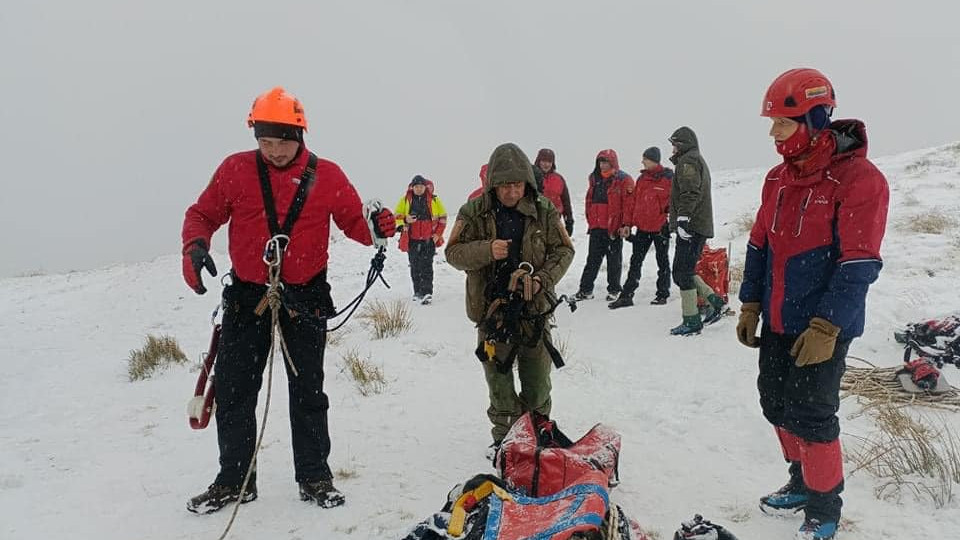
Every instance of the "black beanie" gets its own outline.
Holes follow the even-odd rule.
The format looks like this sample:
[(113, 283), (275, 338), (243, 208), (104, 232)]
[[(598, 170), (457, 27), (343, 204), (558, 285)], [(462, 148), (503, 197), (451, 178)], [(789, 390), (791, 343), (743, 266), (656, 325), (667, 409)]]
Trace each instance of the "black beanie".
[(270, 137), (299, 142), (303, 142), (303, 128), (297, 126), (286, 124), (266, 122), (256, 122), (254, 125), (254, 134), (256, 139), (263, 137)]
[(643, 152), (642, 157), (648, 159), (657, 163), (660, 163), (661, 159), (661, 153), (659, 147), (649, 147)]
[(409, 185), (412, 187), (412, 186), (421, 185), (425, 185), (427, 184), (427, 180), (422, 176), (418, 174), (411, 181)]

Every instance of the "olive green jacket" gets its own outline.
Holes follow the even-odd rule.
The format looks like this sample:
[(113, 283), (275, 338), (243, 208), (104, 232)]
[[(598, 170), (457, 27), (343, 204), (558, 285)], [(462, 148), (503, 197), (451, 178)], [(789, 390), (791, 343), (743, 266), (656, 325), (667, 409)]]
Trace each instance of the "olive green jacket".
[(669, 159), (676, 167), (670, 198), (670, 231), (677, 231), (677, 217), (684, 216), (689, 218), (689, 223), (683, 227), (688, 232), (694, 232), (711, 239), (714, 235), (711, 190), (711, 180), (709, 168), (699, 151), (697, 137), (690, 127), (682, 127), (677, 129), (670, 138), (671, 142), (678, 147), (678, 152)]
[(528, 314), (545, 312), (551, 306), (545, 293), (554, 293), (555, 286), (565, 274), (574, 257), (574, 247), (552, 202), (537, 193), (535, 181), (528, 158), (516, 145), (509, 143), (498, 147), (491, 156), (488, 166), (488, 184), (482, 196), (467, 202), (460, 209), (445, 251), (446, 261), (454, 267), (466, 272), (466, 309), (469, 320), (479, 324), (485, 316), (489, 306), (485, 293), (488, 283), (492, 281), (495, 266), (490, 243), (497, 238), (494, 212), (495, 190), (498, 185), (521, 181), (527, 184), (526, 193), (515, 208), (526, 218), (521, 250), (521, 260), (530, 263), (541, 283), (541, 291), (526, 308)]

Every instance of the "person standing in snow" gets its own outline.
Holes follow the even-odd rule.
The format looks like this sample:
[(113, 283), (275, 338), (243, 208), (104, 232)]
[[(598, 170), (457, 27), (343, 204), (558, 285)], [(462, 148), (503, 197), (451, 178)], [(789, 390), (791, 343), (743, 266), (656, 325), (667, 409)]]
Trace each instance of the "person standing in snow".
[(665, 168), (660, 164), (661, 154), (658, 147), (650, 147), (644, 151), (642, 161), (644, 168), (637, 180), (634, 191), (628, 199), (628, 224), (632, 227), (636, 227), (636, 233), (627, 238), (633, 245), (628, 275), (622, 291), (617, 299), (608, 306), (611, 310), (633, 305), (633, 296), (639, 284), (644, 259), (651, 245), (654, 245), (658, 269), (655, 298), (649, 303), (656, 305), (664, 305), (670, 293), (670, 278), (669, 246), (670, 238), (668, 222), (669, 206), (673, 172), (670, 168)]
[(434, 192), (434, 183), (417, 174), (409, 184), (407, 192), (399, 201), (395, 209), (397, 228), (408, 238), (399, 245), (407, 250), (414, 293), (412, 300), (425, 305), (432, 303), (433, 287), (433, 259), (437, 248), (443, 244), (443, 233), (446, 226), (447, 217), (445, 209), (440, 199)]
[[(723, 315), (725, 301), (694, 272), (707, 240), (714, 237), (710, 170), (700, 152), (697, 137), (691, 128), (684, 126), (677, 129), (668, 140), (673, 146), (673, 154), (670, 159), (675, 166), (676, 171), (670, 197), (670, 229), (677, 234), (673, 266), (673, 278), (681, 292), (682, 323), (669, 331), (674, 335), (690, 335), (700, 333), (703, 325), (713, 323)], [(708, 308), (702, 320), (698, 307), (698, 298), (705, 300)]]
[[(217, 275), (215, 264), (208, 250), (213, 233), (229, 222), (229, 253), (232, 266), (222, 297), (223, 319), (214, 379), (220, 472), (206, 491), (188, 501), (187, 510), (197, 513), (212, 513), (241, 498), (241, 486), (254, 456), (257, 427), (255, 409), (273, 333), (270, 310), (255, 312), (267, 292), (268, 275), (265, 248), (273, 236), (281, 248), (282, 308), (279, 313), (281, 330), (290, 356), (287, 368), (295, 476), (301, 499), (326, 507), (341, 506), (346, 498), (334, 487), (329, 462), (328, 397), (323, 391), (326, 318), (335, 312), (326, 276), (330, 219), (349, 237), (365, 246), (373, 243), (368, 218), (378, 237), (391, 237), (395, 231), (395, 218), (388, 208), (366, 217), (358, 194), (337, 164), (317, 157), (306, 148), (303, 137), (308, 125), (301, 102), (279, 86), (257, 97), (248, 116), (259, 149), (232, 154), (223, 161), (195, 203), (187, 209), (182, 229), (184, 281), (198, 294), (206, 293), (200, 270)], [(242, 503), (258, 498), (254, 472), (244, 493)], [(290, 362), (298, 372), (291, 373)]]
[[(882, 268), (880, 249), (885, 230), (889, 197), (887, 179), (867, 158), (867, 139), (864, 124), (858, 120), (829, 121), (836, 102), (833, 84), (815, 69), (792, 69), (777, 77), (766, 91), (760, 115), (772, 119), (770, 134), (783, 161), (768, 172), (762, 189), (761, 204), (750, 234), (739, 297), (742, 307), (736, 336), (743, 345), (759, 349), (758, 389), (764, 417), (773, 425), (789, 468), (789, 482), (777, 491), (760, 499), (764, 512), (804, 512), (805, 520), (796, 538), (824, 540), (834, 538), (841, 513), (843, 478), (838, 412), (840, 385), (849, 344), (863, 333), (867, 290)], [(762, 316), (763, 323), (759, 338), (755, 335)]]
[[(466, 272), (466, 309), (468, 318), (479, 327), (477, 355), (481, 359), (489, 392), (488, 417), (492, 424), (493, 450), (498, 446), (514, 422), (525, 412), (533, 410), (549, 416), (551, 408), (551, 361), (556, 351), (552, 344), (547, 316), (540, 316), (551, 308), (555, 285), (563, 277), (574, 256), (573, 245), (561, 223), (557, 210), (549, 200), (538, 195), (529, 158), (515, 144), (507, 143), (495, 148), (489, 160), (488, 185), (483, 196), (467, 202), (460, 209), (445, 252), (448, 263), (455, 268)], [(512, 363), (506, 362), (515, 353), (520, 386), (519, 394), (515, 391)]]
[(568, 189), (564, 177), (557, 172), (555, 152), (547, 147), (539, 150), (534, 164), (543, 175), (543, 185), (542, 194), (554, 204), (563, 219), (568, 235), (573, 235), (574, 217)]
[(578, 291), (574, 297), (578, 300), (593, 299), (594, 282), (605, 257), (607, 262), (607, 301), (615, 301), (622, 290), (621, 284), (623, 239), (630, 234), (624, 211), (628, 198), (634, 187), (634, 181), (629, 175), (620, 169), (616, 152), (610, 148), (599, 152), (596, 158), (595, 167), (588, 179), (589, 185), (586, 196), (585, 208), (588, 226), (589, 244), (587, 260), (581, 278)]

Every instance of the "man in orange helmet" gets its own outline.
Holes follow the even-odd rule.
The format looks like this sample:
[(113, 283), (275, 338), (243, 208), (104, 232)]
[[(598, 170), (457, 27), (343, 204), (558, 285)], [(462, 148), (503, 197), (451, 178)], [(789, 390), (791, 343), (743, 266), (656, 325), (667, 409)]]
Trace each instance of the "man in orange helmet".
[[(842, 507), (843, 474), (838, 422), (839, 392), (848, 346), (864, 329), (866, 293), (881, 271), (880, 247), (885, 231), (889, 194), (886, 178), (867, 158), (867, 140), (864, 124), (858, 120), (829, 120), (836, 103), (833, 85), (821, 72), (813, 69), (792, 69), (779, 76), (768, 88), (760, 114), (772, 120), (770, 134), (783, 161), (768, 172), (763, 186), (761, 203), (749, 240), (739, 298), (743, 304), (736, 338), (747, 347), (759, 348), (758, 386), (763, 414), (774, 427), (789, 467), (790, 481), (779, 490), (761, 498), (761, 509), (769, 513), (804, 513), (805, 520), (796, 537), (802, 540), (826, 540), (834, 538)], [(762, 315), (763, 323), (759, 338), (755, 335)]]
[(327, 418), (328, 399), (323, 390), (323, 366), (327, 317), (335, 313), (326, 276), (330, 219), (349, 237), (364, 245), (373, 244), (373, 235), (386, 238), (395, 234), (395, 218), (387, 208), (364, 216), (362, 200), (341, 169), (333, 162), (319, 158), (307, 149), (302, 136), (308, 125), (299, 99), (277, 87), (255, 99), (247, 124), (253, 128), (259, 149), (232, 154), (223, 161), (194, 205), (187, 209), (182, 231), (183, 276), (188, 286), (200, 295), (207, 291), (200, 277), (203, 268), (216, 277), (217, 271), (208, 250), (213, 233), (229, 221), (229, 251), (232, 267), (222, 298), (223, 311), (222, 332), (214, 376), (220, 472), (206, 491), (188, 501), (187, 510), (197, 513), (212, 513), (237, 500), (248, 502), (257, 498), (255, 471), (244, 493), (240, 490), (254, 453), (256, 434), (256, 404), (272, 338), (271, 310), (257, 310), (267, 291), (268, 273), (266, 245), (276, 238), (273, 262), (279, 260), (283, 295), (279, 323), (289, 354), (287, 363), (290, 419), (296, 479), (302, 499), (327, 508), (344, 504), (344, 495), (333, 486), (331, 470), (327, 462), (330, 446)]

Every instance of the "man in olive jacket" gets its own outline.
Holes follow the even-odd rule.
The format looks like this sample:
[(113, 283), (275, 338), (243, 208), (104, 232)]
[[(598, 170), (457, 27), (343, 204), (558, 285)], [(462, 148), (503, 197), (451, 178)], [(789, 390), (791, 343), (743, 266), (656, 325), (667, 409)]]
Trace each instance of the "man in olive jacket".
[[(680, 288), (683, 322), (671, 330), (672, 335), (687, 335), (699, 333), (704, 325), (714, 322), (723, 314), (724, 301), (694, 272), (707, 238), (714, 236), (711, 191), (711, 181), (709, 169), (699, 150), (697, 137), (693, 130), (685, 126), (677, 129), (668, 140), (673, 146), (673, 154), (670, 160), (675, 164), (676, 170), (670, 198), (670, 229), (677, 233), (673, 270), (674, 283)], [(698, 308), (698, 296), (707, 301), (708, 310), (702, 321)]]
[[(549, 316), (537, 316), (550, 310), (555, 287), (567, 270), (574, 257), (574, 248), (554, 205), (538, 193), (529, 159), (516, 144), (508, 143), (495, 148), (488, 163), (488, 182), (481, 197), (468, 201), (460, 209), (445, 252), (447, 263), (466, 272), (466, 309), (468, 318), (479, 327), (477, 354), (481, 359), (488, 387), (490, 404), (487, 412), (492, 425), (493, 449), (498, 446), (514, 422), (524, 413), (532, 410), (549, 416), (551, 408), (551, 353), (555, 351), (550, 341)], [(524, 269), (528, 270), (526, 296), (521, 300), (510, 294), (511, 278)], [(515, 354), (521, 389), (519, 395), (515, 390), (512, 367), (503, 361), (512, 357), (511, 352)], [(511, 306), (521, 307), (510, 318)], [(492, 330), (498, 325), (508, 331), (500, 332)]]

